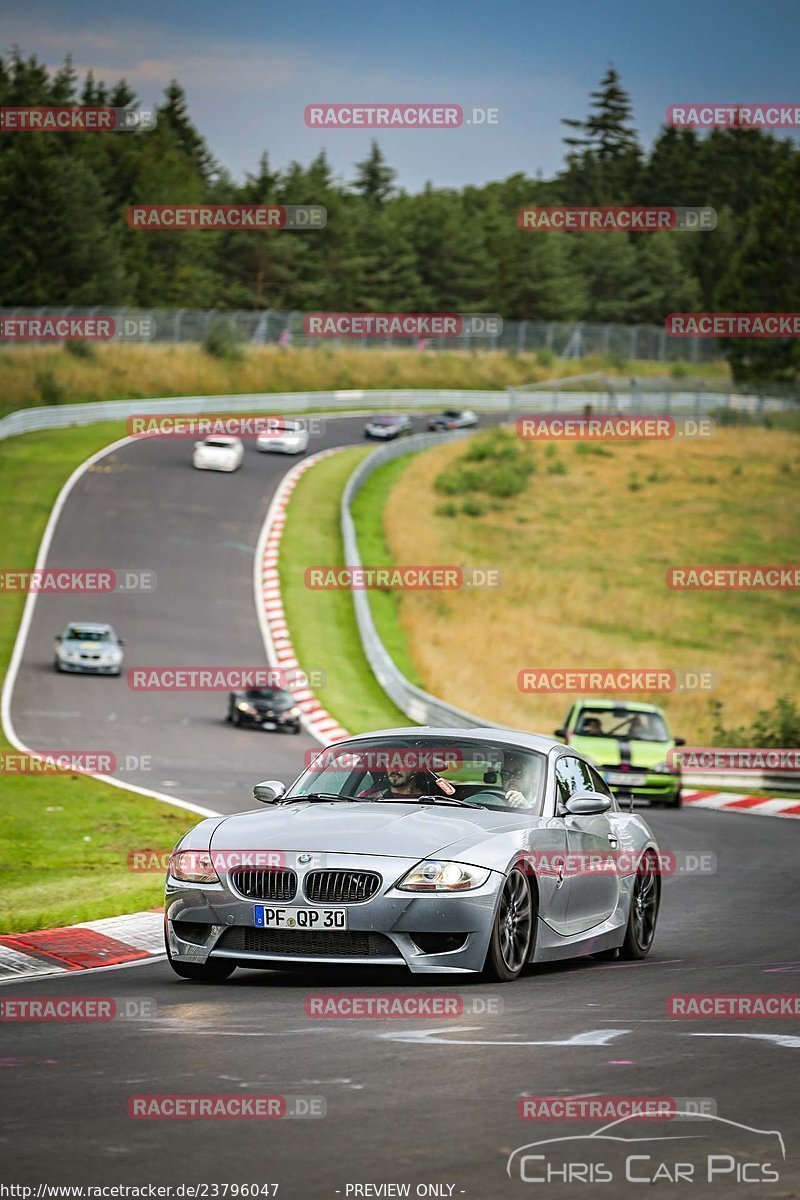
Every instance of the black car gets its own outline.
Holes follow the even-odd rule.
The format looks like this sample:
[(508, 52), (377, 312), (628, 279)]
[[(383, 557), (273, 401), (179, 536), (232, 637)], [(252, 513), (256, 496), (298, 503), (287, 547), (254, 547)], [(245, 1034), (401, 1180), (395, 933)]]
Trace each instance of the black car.
[(230, 692), (227, 719), (236, 726), (250, 726), (262, 729), (272, 729), (299, 734), (301, 730), (300, 719), (301, 711), (291, 693), (283, 689), (264, 688)]
[(404, 414), (377, 415), (367, 422), (364, 432), (365, 437), (381, 440), (391, 440), (404, 434), (413, 432), (413, 424), (411, 418)]

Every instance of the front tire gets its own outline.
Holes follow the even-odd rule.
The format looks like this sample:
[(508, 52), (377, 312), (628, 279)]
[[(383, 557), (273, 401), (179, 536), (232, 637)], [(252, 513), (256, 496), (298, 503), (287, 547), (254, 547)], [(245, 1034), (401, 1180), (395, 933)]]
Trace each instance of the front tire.
[(519, 977), (530, 957), (534, 936), (536, 913), (532, 893), (526, 877), (515, 867), (506, 878), (493, 924), (491, 937), (484, 967), (484, 972), (487, 978), (501, 982), (509, 982)]
[(660, 902), (660, 879), (656, 857), (652, 851), (647, 851), (643, 856), (638, 866), (634, 884), (625, 939), (620, 950), (620, 958), (630, 960), (641, 960), (649, 954), (654, 938)]

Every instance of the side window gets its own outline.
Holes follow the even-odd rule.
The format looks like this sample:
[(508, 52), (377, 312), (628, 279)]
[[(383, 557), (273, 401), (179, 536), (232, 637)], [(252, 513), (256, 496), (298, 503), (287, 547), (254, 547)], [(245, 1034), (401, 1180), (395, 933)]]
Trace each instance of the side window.
[(572, 795), (584, 789), (586, 785), (579, 760), (571, 756), (563, 756), (558, 759), (556, 766), (556, 782), (558, 797), (563, 805)]
[(606, 781), (594, 767), (588, 765), (588, 770), (590, 774), (593, 789), (603, 795), (610, 796), (613, 800), (613, 795)]

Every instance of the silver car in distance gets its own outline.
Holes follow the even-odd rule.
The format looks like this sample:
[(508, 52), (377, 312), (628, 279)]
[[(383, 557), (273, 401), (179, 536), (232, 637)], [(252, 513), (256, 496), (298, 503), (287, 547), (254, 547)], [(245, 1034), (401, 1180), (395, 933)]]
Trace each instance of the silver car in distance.
[(361, 735), (325, 748), (288, 790), (277, 780), (258, 784), (253, 792), (266, 809), (203, 820), (180, 841), (171, 857), (166, 884), (165, 931), (169, 961), (177, 975), (194, 980), (223, 980), (238, 967), (276, 968), (305, 963), (404, 965), (415, 973), (482, 973), (501, 982), (515, 979), (527, 964), (581, 956), (644, 958), (652, 946), (660, 898), (660, 856), (652, 831), (640, 815), (620, 811), (604, 780), (588, 760), (565, 745), (540, 736), (507, 730), (414, 727)]

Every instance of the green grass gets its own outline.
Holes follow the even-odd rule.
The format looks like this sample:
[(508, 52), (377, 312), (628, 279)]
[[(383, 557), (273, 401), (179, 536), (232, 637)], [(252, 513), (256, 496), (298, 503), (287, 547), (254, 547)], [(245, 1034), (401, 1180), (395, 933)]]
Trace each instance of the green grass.
[[(353, 503), (352, 510), (362, 562), (366, 565), (376, 566), (395, 565), (386, 539), (383, 521), (384, 511), (389, 494), (413, 458), (412, 453), (393, 460), (377, 469), (360, 490)], [(381, 639), (401, 672), (413, 683), (422, 688), (423, 684), (409, 653), (407, 642), (400, 623), (401, 596), (395, 591), (372, 590), (368, 593), (372, 614)]]
[[(0, 932), (18, 932), (156, 907), (162, 899), (161, 874), (135, 874), (128, 869), (127, 852), (141, 847), (168, 851), (197, 818), (192, 814), (79, 775), (28, 776), (0, 775)], [(0, 568), (32, 569), (49, 513), (63, 483), (81, 461), (125, 433), (120, 422), (22, 436), (0, 442)], [(0, 591), (0, 675), (7, 670), (26, 596)], [(0, 750), (9, 746), (0, 732)]]
[(408, 718), (390, 701), (374, 677), (361, 649), (350, 590), (308, 590), (304, 580), (306, 567), (342, 565), (343, 555), (339, 523), (339, 503), (347, 479), (370, 448), (366, 447), (341, 452), (319, 462), (304, 475), (293, 492), (282, 537), (279, 560), (279, 572), (286, 619), (297, 656), (305, 671), (322, 670), (327, 683), (315, 691), (322, 705), (351, 733), (409, 724)]

